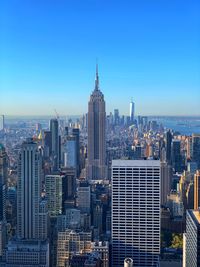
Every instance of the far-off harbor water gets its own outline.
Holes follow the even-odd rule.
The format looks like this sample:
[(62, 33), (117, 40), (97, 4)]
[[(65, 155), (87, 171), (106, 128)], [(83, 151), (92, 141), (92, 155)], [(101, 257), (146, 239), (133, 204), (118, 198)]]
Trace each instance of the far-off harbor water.
[(164, 127), (168, 128), (166, 129), (171, 129), (178, 132), (183, 135), (192, 135), (192, 133), (199, 133), (200, 135), (200, 116), (191, 117), (187, 116), (182, 117), (180, 116), (168, 116), (170, 117), (164, 116), (159, 116), (155, 117), (155, 116), (153, 117), (149, 117), (149, 119), (153, 119), (157, 121), (158, 123), (162, 123)]
[[(183, 135), (192, 135), (192, 133), (200, 134), (200, 116), (148, 116), (148, 120), (155, 120), (160, 124), (161, 124), (167, 129), (171, 129), (174, 131), (178, 132)], [(9, 125), (11, 126), (25, 123), (26, 127), (34, 127), (35, 123), (41, 123), (44, 128), (48, 128), (49, 122), (49, 120), (53, 117), (51, 116), (5, 116), (5, 124)], [(68, 121), (66, 120), (71, 119), (74, 121), (81, 118), (81, 116), (71, 115), (73, 116), (61, 116), (60, 119), (63, 120)]]

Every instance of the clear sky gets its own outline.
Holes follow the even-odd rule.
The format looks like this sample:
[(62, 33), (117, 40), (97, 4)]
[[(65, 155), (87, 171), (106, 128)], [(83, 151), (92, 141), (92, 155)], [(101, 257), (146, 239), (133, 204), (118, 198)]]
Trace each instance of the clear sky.
[(137, 114), (158, 115), (200, 115), (200, 0), (76, 0), (0, 0), (0, 114), (17, 115), (49, 115), (54, 114), (54, 108), (61, 115), (81, 114), (87, 112), (87, 105), (90, 94), (94, 87), (96, 57), (98, 58), (99, 66), (100, 86), (105, 98), (108, 112), (118, 107), (121, 114), (128, 114), (130, 99), (135, 102)]

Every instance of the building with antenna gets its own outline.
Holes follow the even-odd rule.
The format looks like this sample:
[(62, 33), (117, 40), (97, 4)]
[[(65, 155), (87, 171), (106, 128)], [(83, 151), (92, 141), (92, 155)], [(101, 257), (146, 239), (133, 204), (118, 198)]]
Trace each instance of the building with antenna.
[(88, 157), (86, 178), (89, 180), (101, 180), (106, 178), (106, 136), (105, 138), (106, 130), (105, 128), (106, 124), (106, 119), (105, 102), (103, 93), (100, 90), (99, 85), (98, 64), (96, 67), (96, 73), (95, 88), (90, 97), (88, 105)]

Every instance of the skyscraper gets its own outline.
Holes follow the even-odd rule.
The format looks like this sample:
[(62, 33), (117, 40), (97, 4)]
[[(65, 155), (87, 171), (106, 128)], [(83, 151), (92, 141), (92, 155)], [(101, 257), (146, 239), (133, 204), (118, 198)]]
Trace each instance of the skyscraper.
[(105, 104), (104, 97), (103, 93), (99, 90), (99, 85), (98, 66), (96, 69), (96, 73), (95, 88), (90, 97), (90, 100), (88, 104), (88, 152), (87, 175), (87, 180), (97, 180), (106, 178), (106, 144), (105, 131), (106, 119)]
[(167, 131), (166, 136), (166, 159), (168, 163), (171, 163), (171, 147), (172, 139), (172, 135), (170, 131)]
[(199, 267), (200, 265), (200, 210), (187, 210), (186, 215), (186, 225), (185, 244), (183, 253), (183, 257), (184, 267)]
[(200, 172), (198, 169), (194, 175), (194, 208), (195, 210), (200, 208)]
[(3, 145), (1, 143), (0, 146), (0, 257), (2, 256), (3, 250), (5, 246), (6, 240), (6, 191), (7, 173), (7, 167), (8, 159), (7, 154)]
[(64, 175), (56, 174), (52, 174), (50, 175), (46, 175), (45, 180), (46, 197), (48, 202), (48, 209), (50, 216), (55, 217), (62, 213), (62, 206), (63, 200), (62, 198), (63, 194), (62, 190), (63, 186), (62, 182), (63, 182)]
[(77, 176), (79, 176), (80, 172), (80, 143), (79, 145), (80, 137), (79, 138), (80, 134), (79, 128), (73, 128), (72, 131), (73, 136), (75, 136), (76, 140), (76, 156), (77, 172)]
[(172, 142), (171, 153), (172, 167), (174, 168), (175, 172), (182, 172), (182, 162), (181, 149), (181, 145), (180, 140), (173, 140)]
[(130, 106), (130, 123), (133, 123), (134, 121), (134, 103), (131, 99)]
[(192, 151), (193, 155), (192, 156), (192, 160), (196, 162), (199, 169), (200, 169), (200, 134), (193, 134), (192, 137)]
[(54, 171), (58, 170), (59, 166), (59, 139), (58, 120), (56, 119), (51, 119), (50, 122), (50, 128), (52, 141), (51, 142), (51, 150), (53, 162), (53, 169)]
[[(44, 221), (44, 217), (42, 215), (43, 206), (40, 202), (41, 186), (41, 156), (36, 143), (30, 138), (22, 144), (18, 162), (18, 176), (17, 199), (17, 210), (18, 208), (17, 217), (17, 223), (18, 237), (25, 239), (41, 239), (39, 238), (45, 239), (44, 233), (41, 233), (42, 227), (41, 229), (40, 218)], [(45, 228), (45, 233), (47, 232)]]
[(160, 161), (154, 160), (113, 160), (112, 163), (112, 267), (123, 266), (125, 257), (132, 258), (136, 267), (159, 266), (160, 240)]

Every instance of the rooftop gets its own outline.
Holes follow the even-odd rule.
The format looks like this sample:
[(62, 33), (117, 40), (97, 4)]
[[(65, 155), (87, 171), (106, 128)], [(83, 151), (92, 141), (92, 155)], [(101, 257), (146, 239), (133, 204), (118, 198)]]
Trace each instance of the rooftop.
[(160, 167), (160, 161), (158, 160), (112, 160), (112, 166), (115, 167)]

